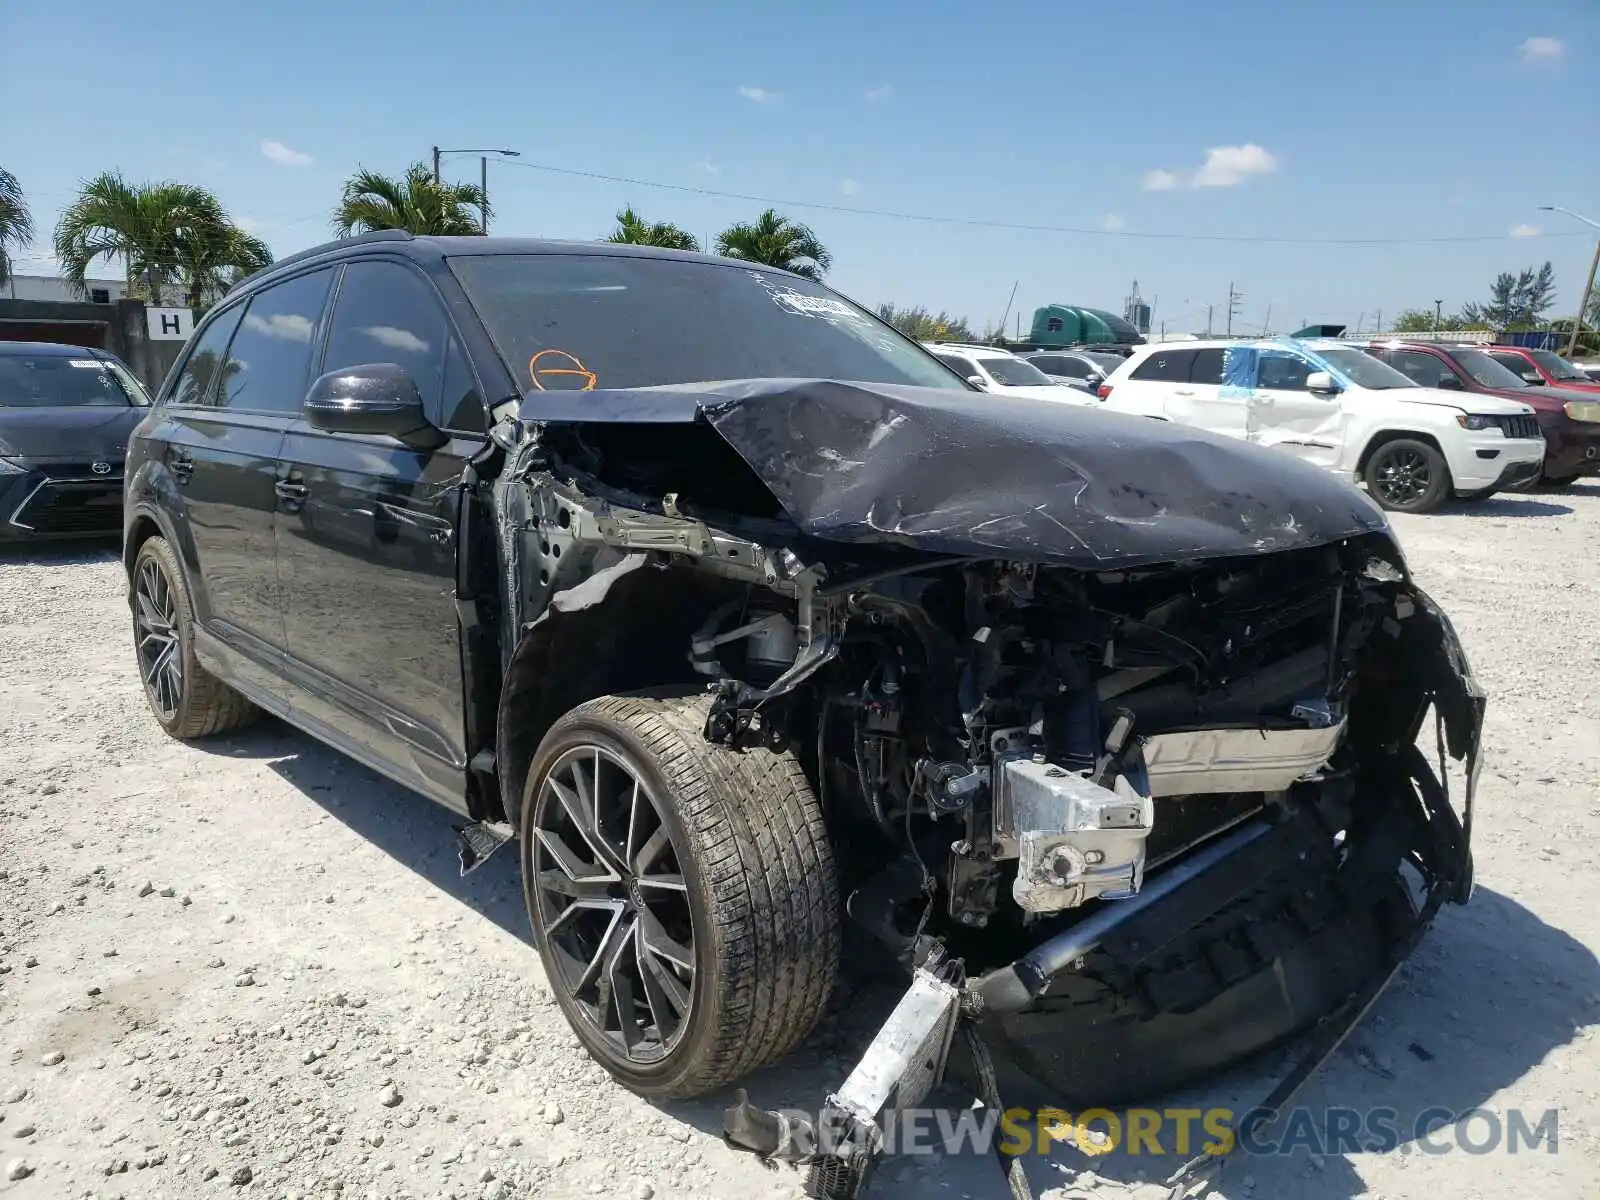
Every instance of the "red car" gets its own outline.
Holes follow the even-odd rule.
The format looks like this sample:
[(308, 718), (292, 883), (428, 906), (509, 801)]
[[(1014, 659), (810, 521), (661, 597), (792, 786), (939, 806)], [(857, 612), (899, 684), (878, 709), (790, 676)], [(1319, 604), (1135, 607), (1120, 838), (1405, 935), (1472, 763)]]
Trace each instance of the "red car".
[(1493, 358), (1516, 374), (1530, 386), (1548, 386), (1580, 391), (1600, 393), (1600, 383), (1572, 363), (1551, 351), (1508, 346), (1486, 346), (1481, 348)]
[[(1482, 393), (1519, 401), (1533, 408), (1547, 445), (1542, 480), (1556, 486), (1570, 483), (1579, 476), (1600, 472), (1600, 387), (1532, 385), (1497, 357), (1516, 348), (1440, 344), (1425, 342), (1386, 341), (1370, 343), (1362, 348), (1425, 387)], [(1543, 352), (1515, 350), (1519, 355)]]

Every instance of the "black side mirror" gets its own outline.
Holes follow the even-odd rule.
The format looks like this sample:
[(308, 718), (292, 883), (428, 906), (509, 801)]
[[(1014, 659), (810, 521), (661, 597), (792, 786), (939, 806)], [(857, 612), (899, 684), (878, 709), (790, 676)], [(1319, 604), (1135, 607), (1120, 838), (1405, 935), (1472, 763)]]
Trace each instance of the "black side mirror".
[(1456, 376), (1452, 374), (1443, 374), (1437, 383), (1437, 387), (1442, 390), (1464, 390), (1464, 386), (1461, 380)]
[(312, 384), (303, 406), (306, 421), (314, 427), (331, 432), (390, 436), (417, 450), (432, 450), (448, 442), (448, 436), (428, 420), (417, 383), (403, 368), (391, 363), (359, 364), (324, 374)]

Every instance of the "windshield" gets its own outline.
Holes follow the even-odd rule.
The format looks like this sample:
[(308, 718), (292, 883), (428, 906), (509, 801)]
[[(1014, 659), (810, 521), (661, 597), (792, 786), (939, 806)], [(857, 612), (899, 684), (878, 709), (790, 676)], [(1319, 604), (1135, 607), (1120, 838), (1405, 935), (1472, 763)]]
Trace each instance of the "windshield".
[(737, 379), (812, 378), (970, 390), (918, 344), (820, 284), (746, 266), (602, 254), (497, 254), (454, 256), (448, 261), (522, 387), (545, 391), (643, 387)]
[(107, 361), (89, 357), (0, 355), (0, 408), (27, 408), (146, 405), (148, 401), (137, 384)]
[(1486, 387), (1500, 389), (1523, 389), (1529, 386), (1521, 377), (1484, 352), (1470, 349), (1450, 351), (1457, 365), (1480, 384)]
[(1407, 376), (1363, 351), (1345, 348), (1315, 349), (1317, 356), (1360, 388), (1375, 390), (1416, 387), (1416, 383)]
[(1001, 386), (1055, 386), (1055, 381), (1032, 364), (1021, 359), (994, 357), (985, 357), (979, 360), (981, 365)]
[(1552, 380), (1565, 381), (1588, 382), (1588, 377), (1574, 365), (1555, 353), (1544, 350), (1529, 350), (1529, 354), (1545, 371)]

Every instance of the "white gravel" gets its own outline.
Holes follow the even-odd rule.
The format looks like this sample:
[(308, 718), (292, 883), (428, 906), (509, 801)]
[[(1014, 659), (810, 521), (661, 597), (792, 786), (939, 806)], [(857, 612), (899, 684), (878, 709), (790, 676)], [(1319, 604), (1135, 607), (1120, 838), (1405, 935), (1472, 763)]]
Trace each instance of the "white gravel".
[[(121, 571), (112, 551), (0, 551), (0, 1123), (1, 1193), (21, 1197), (644, 1197), (749, 1200), (800, 1195), (799, 1176), (729, 1152), (719, 1140), (721, 1099), (654, 1107), (622, 1090), (581, 1054), (549, 997), (528, 937), (512, 853), (460, 880), (446, 813), (278, 724), (194, 747), (168, 740), (147, 713), (134, 671)], [(1307, 1104), (1560, 1112), (1558, 1153), (1426, 1154), (1409, 1141), (1390, 1153), (1249, 1160), (1230, 1169), (1219, 1194), (1288, 1200), (1600, 1196), (1600, 992), (1597, 833), (1600, 823), (1600, 485), (1398, 521), (1417, 578), (1451, 612), (1491, 701), (1476, 839), (1479, 891), (1468, 908), (1449, 908), (1370, 1018), (1307, 1089)], [(841, 996), (824, 1028), (792, 1061), (749, 1082), (758, 1104), (814, 1105), (839, 1080), (873, 1027), (873, 997)], [(1172, 1159), (1085, 1158), (1067, 1149), (1029, 1163), (1035, 1188), (1062, 1197), (1156, 1197)], [(1006, 1195), (987, 1158), (888, 1159), (871, 1192), (883, 1198)], [(1248, 1106), (1270, 1087), (1275, 1061), (1239, 1072), (1182, 1100)]]

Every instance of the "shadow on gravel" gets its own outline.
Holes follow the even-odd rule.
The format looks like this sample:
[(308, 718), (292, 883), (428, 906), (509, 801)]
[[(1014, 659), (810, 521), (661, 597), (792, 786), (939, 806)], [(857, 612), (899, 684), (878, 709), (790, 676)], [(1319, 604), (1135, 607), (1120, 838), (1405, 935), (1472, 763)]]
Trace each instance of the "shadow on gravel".
[[(1527, 1073), (1600, 1020), (1600, 964), (1593, 951), (1504, 895), (1480, 887), (1466, 909), (1447, 909), (1369, 1017), (1295, 1099), (1315, 1125), (1296, 1117), (1296, 1137), (1279, 1128), (1287, 1153), (1269, 1156), (1235, 1154), (1211, 1195), (1282, 1200), (1348, 1200), (1371, 1192), (1359, 1173), (1364, 1153), (1313, 1156), (1302, 1129), (1325, 1130), (1327, 1109), (1351, 1109), (1367, 1120), (1379, 1109), (1389, 1110), (1391, 1152), (1407, 1156), (1421, 1180), (1428, 1173), (1428, 1152), (1471, 1153), (1436, 1113), (1422, 1124), (1428, 1146), (1416, 1145), (1417, 1122), (1437, 1109), (1457, 1115), (1493, 1105), (1497, 1117), (1474, 1116), (1463, 1141), (1481, 1148), (1497, 1130), (1502, 1140), (1487, 1153), (1497, 1159), (1508, 1153), (1504, 1142), (1511, 1110), (1521, 1106), (1528, 1130), (1538, 1127), (1546, 1109), (1538, 1093), (1515, 1086)], [(843, 1078), (899, 995), (893, 987), (875, 983), (840, 993), (816, 1035), (789, 1060), (745, 1081), (754, 1104), (815, 1110)], [(1163, 1194), (1157, 1185), (1182, 1163), (1171, 1122), (1162, 1125), (1163, 1156), (1128, 1155), (1123, 1147), (1092, 1158), (1061, 1142), (1047, 1155), (1031, 1154), (1025, 1162), (1035, 1192), (1064, 1187), (1092, 1194), (1127, 1196), (1120, 1188), (1100, 1193), (1085, 1171), (1133, 1190), (1138, 1200)], [(975, 1200), (1005, 1200), (1010, 1195), (992, 1157), (968, 1150), (956, 1156), (900, 1155), (884, 1158), (868, 1195), (883, 1200), (908, 1200), (933, 1194), (969, 1195)], [(1156, 1110), (1225, 1108), (1239, 1115), (1264, 1098), (1292, 1062), (1293, 1049), (1265, 1056), (1205, 1084), (1148, 1100)], [(719, 1137), (723, 1110), (734, 1099), (731, 1091), (701, 1101), (664, 1105), (665, 1111)], [(1001, 1076), (1005, 1105), (1037, 1110), (1054, 1104), (1046, 1086), (1008, 1069)], [(938, 1099), (954, 1108), (966, 1108), (971, 1096), (952, 1085)], [(1549, 1148), (1523, 1143), (1509, 1167)], [(930, 1119), (924, 1141), (938, 1140), (938, 1124)], [(1193, 1148), (1207, 1139), (1196, 1119)], [(962, 1074), (964, 1065), (952, 1058), (952, 1075)], [(1558, 1124), (1581, 1115), (1561, 1112)]]
[(1571, 506), (1522, 494), (1502, 494), (1477, 502), (1452, 501), (1442, 506), (1431, 515), (1438, 517), (1499, 518), (1506, 517), (1521, 518), (1566, 515), (1575, 511)]
[(447, 895), (474, 910), (520, 940), (532, 941), (522, 898), (515, 844), (509, 844), (466, 878), (460, 874), (453, 826), (465, 821), (426, 798), (383, 777), (282, 722), (270, 718), (246, 733), (194, 743), (195, 748), (221, 756), (271, 760), (270, 767), (341, 823)]
[[(1389, 1110), (1395, 1152), (1409, 1156), (1420, 1179), (1429, 1169), (1424, 1147), (1415, 1144), (1418, 1120), (1433, 1109), (1459, 1114), (1494, 1105), (1498, 1126), (1475, 1116), (1465, 1138), (1476, 1146), (1507, 1130), (1507, 1113), (1521, 1104), (1528, 1129), (1537, 1128), (1545, 1110), (1538, 1094), (1517, 1087), (1518, 1081), (1600, 1019), (1600, 963), (1594, 952), (1507, 896), (1480, 886), (1468, 907), (1446, 909), (1375, 1010), (1296, 1099), (1321, 1129), (1327, 1109)], [(514, 847), (508, 847), (467, 878), (459, 876), (450, 813), (276, 721), (254, 731), (202, 744), (215, 754), (263, 759), (314, 802), (392, 858), (516, 937), (528, 941)], [(875, 972), (882, 958), (853, 934), (847, 939), (846, 968), (819, 1028), (791, 1057), (742, 1081), (755, 1105), (815, 1111), (844, 1079), (899, 996), (900, 986)], [(1277, 1200), (1350, 1200), (1369, 1191), (1358, 1172), (1364, 1153), (1312, 1156), (1303, 1137), (1292, 1153), (1271, 1156), (1235, 1155), (1214, 1193), (1233, 1198), (1270, 1196)], [(969, 1149), (956, 1155), (902, 1153), (885, 1157), (867, 1195), (883, 1200), (910, 1200), (936, 1194), (1003, 1200), (1009, 1195), (993, 1157)], [(1062, 1143), (1025, 1161), (1035, 1191), (1076, 1186), (1092, 1194), (1095, 1184), (1080, 1171), (1135, 1189), (1134, 1200), (1162, 1194), (1155, 1186), (1181, 1162), (1170, 1122), (1160, 1130), (1164, 1156), (1131, 1156), (1122, 1148), (1091, 1158)], [(1208, 1083), (1148, 1101), (1157, 1110), (1225, 1108), (1239, 1114), (1260, 1102), (1290, 1065), (1292, 1051), (1271, 1053)], [(662, 1112), (720, 1138), (723, 1112), (735, 1096), (732, 1089), (697, 1101), (662, 1103)], [(1054, 1102), (1046, 1086), (1006, 1069), (1001, 1090), (1007, 1107), (1046, 1108)], [(952, 1058), (952, 1082), (935, 1099), (953, 1110), (970, 1105), (960, 1053)], [(1452, 1129), (1431, 1133), (1428, 1150), (1466, 1154)], [(929, 1119), (923, 1141), (938, 1140), (938, 1124)], [(1488, 1152), (1497, 1158), (1508, 1153), (1503, 1142)], [(1547, 1150), (1523, 1146), (1522, 1156)]]

